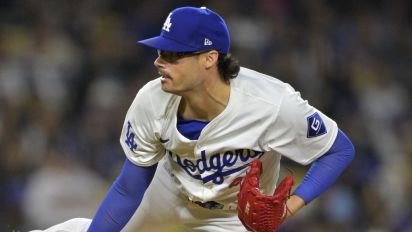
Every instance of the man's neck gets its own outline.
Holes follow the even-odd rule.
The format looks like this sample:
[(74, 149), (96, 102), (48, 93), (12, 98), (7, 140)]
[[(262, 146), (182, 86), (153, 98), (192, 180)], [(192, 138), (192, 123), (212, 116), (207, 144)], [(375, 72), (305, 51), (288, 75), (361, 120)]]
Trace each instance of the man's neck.
[(183, 95), (179, 107), (179, 113), (183, 118), (204, 121), (210, 121), (221, 113), (226, 107), (228, 103), (230, 95), (230, 85), (222, 81), (218, 81), (218, 82), (208, 86), (208, 88), (202, 88), (201, 90), (197, 90), (187, 94)]

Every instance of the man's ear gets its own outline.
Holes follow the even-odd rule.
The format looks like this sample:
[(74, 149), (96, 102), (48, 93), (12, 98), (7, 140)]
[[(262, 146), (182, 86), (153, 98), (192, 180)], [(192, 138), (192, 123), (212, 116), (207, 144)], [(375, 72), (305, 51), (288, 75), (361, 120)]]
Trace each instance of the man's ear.
[(218, 60), (219, 54), (216, 50), (212, 50), (204, 54), (205, 56), (205, 65), (206, 69), (208, 69), (212, 67), (217, 64)]

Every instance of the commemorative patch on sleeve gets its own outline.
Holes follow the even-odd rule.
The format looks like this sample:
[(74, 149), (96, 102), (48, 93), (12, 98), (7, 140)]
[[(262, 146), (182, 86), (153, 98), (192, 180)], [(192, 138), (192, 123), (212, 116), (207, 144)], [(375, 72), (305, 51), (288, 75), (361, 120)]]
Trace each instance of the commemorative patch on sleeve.
[(327, 131), (324, 123), (322, 119), (318, 113), (317, 112), (307, 118), (307, 138), (310, 138), (319, 136), (324, 134), (328, 132)]

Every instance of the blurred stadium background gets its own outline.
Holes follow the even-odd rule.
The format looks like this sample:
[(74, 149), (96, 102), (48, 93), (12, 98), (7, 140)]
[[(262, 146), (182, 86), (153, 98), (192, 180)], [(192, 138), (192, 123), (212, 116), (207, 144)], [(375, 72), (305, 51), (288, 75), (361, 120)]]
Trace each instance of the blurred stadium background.
[[(232, 39), (232, 53), (240, 59), (242, 65), (274, 76), (293, 85), (310, 103), (334, 118), (355, 144), (357, 153), (348, 170), (330, 190), (285, 225), (285, 231), (367, 231), (371, 232), (412, 231), (412, 104), (412, 2), (405, 0), (377, 0), (353, 1), (302, 0), (184, 1), (46, 0), (5, 0), (0, 3), (0, 231), (25, 231), (36, 228), (44, 228), (73, 217), (92, 217), (101, 199), (118, 172), (125, 157), (118, 142), (124, 115), (138, 89), (157, 74), (152, 64), (156, 56), (154, 51), (135, 44), (137, 40), (158, 34), (165, 18), (170, 10), (178, 6), (206, 6), (220, 13), (228, 22)], [(285, 164), (294, 169), (298, 178), (303, 176), (308, 167), (298, 166), (286, 160)]]

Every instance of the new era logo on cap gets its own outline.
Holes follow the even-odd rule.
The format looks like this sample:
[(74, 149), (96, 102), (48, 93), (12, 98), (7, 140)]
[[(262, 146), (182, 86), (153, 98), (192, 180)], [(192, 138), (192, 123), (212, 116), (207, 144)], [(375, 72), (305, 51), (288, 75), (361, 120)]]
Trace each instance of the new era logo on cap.
[(205, 38), (204, 43), (204, 45), (209, 46), (209, 45), (213, 45), (212, 41), (211, 41), (207, 38)]
[(162, 27), (160, 35), (149, 39), (139, 41), (137, 42), (159, 50), (178, 52), (192, 52), (210, 50), (216, 50), (220, 53), (225, 54), (229, 53), (230, 43), (230, 36), (225, 22), (222, 17), (213, 11), (204, 7), (197, 8), (195, 7), (182, 7), (174, 10), (167, 17)]

